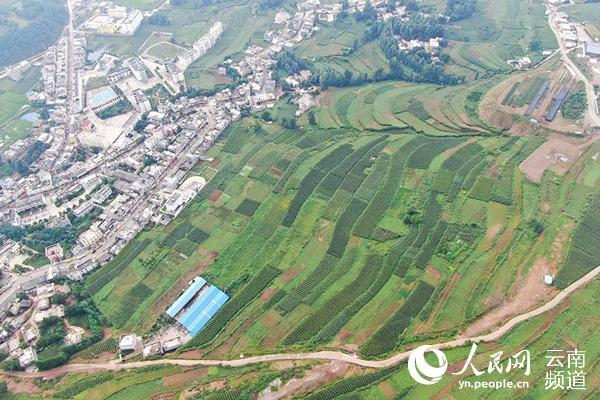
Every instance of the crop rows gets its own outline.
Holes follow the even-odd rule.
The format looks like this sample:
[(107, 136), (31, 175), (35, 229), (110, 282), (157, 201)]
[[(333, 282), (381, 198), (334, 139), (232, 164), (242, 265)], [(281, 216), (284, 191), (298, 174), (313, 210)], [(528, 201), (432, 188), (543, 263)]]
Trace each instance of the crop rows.
[(94, 294), (98, 292), (101, 288), (117, 276), (141, 254), (144, 250), (152, 241), (151, 239), (147, 238), (141, 242), (133, 241), (131, 246), (125, 249), (110, 263), (106, 266), (95, 272), (87, 278), (86, 287), (89, 293)]
[(380, 356), (393, 350), (400, 336), (425, 305), (434, 291), (434, 287), (420, 280), (416, 287), (411, 293), (402, 306), (362, 345), (360, 349), (362, 354), (371, 357)]
[(511, 160), (506, 164), (498, 178), (496, 178), (494, 186), (490, 196), (489, 197), (490, 200), (506, 205), (511, 205), (513, 201), (513, 185), (515, 169), (515, 165)]
[(336, 148), (318, 162), (301, 181), (296, 194), (292, 200), (282, 222), (285, 227), (291, 227), (303, 205), (331, 168), (338, 164), (350, 154), (352, 150), (352, 146), (345, 144)]
[(347, 252), (330, 274), (324, 277), (310, 293), (310, 294), (303, 299), (303, 302), (307, 304), (312, 304), (333, 285), (337, 282), (351, 269), (355, 259), (358, 257), (358, 251), (357, 247), (350, 247)]
[(382, 266), (382, 257), (378, 254), (370, 254), (359, 274), (352, 282), (339, 292), (332, 297), (316, 311), (307, 317), (295, 328), (290, 333), (282, 342), (283, 345), (288, 345), (309, 340), (320, 331), (325, 321), (330, 321), (346, 307), (350, 305), (359, 295), (364, 293), (371, 285), (380, 273)]
[(477, 178), (484, 173), (490, 162), (486, 159), (483, 159), (476, 164), (467, 175), (464, 182), (463, 187), (465, 190), (470, 191), (475, 183)]
[(298, 297), (303, 299), (310, 295), (310, 294), (324, 278), (332, 272), (341, 258), (326, 253), (319, 264), (311, 274), (298, 285), (294, 290)]
[(286, 212), (286, 208), (280, 203), (285, 199), (281, 197), (277, 200), (276, 200), (266, 213), (265, 213), (255, 229), (254, 233), (266, 239), (268, 239), (278, 227), (283, 217)]
[(264, 147), (264, 143), (263, 142), (259, 142), (251, 150), (246, 153), (244, 153), (243, 157), (239, 160), (231, 170), (232, 174), (237, 174), (241, 172), (251, 158), (259, 151)]
[(243, 215), (250, 217), (252, 217), (260, 205), (261, 203), (257, 201), (246, 198), (245, 198), (236, 209), (237, 212)]
[(113, 306), (109, 312), (109, 319), (115, 328), (122, 328), (132, 315), (147, 298), (152, 294), (152, 290), (144, 284), (140, 282), (128, 290), (126, 294)]
[(416, 268), (423, 269), (427, 266), (430, 259), (434, 253), (446, 230), (448, 224), (443, 221), (439, 221), (435, 228), (429, 235), (426, 243), (422, 247), (414, 262)]
[(301, 163), (305, 161), (305, 160), (310, 154), (310, 150), (304, 150), (296, 156), (291, 162), (287, 169), (286, 169), (284, 173), (279, 179), (277, 183), (272, 190), (275, 193), (280, 193), (283, 188), (287, 182), (289, 178), (296, 170)]
[(354, 234), (361, 237), (370, 238), (373, 232), (383, 217), (398, 187), (403, 171), (403, 165), (406, 159), (406, 153), (403, 152), (404, 146), (392, 155), (388, 168), (385, 181), (380, 190), (375, 193), (364, 212), (360, 217), (354, 229)]
[(385, 145), (385, 140), (386, 136), (381, 136), (376, 139), (362, 146), (348, 156), (336, 166), (329, 171), (324, 171), (329, 173), (317, 190), (321, 194), (328, 198), (332, 197), (339, 186), (353, 193), (360, 185), (364, 177), (363, 170), (372, 164), (371, 158), (377, 154)]
[(117, 339), (113, 338), (108, 338), (108, 339), (95, 343), (90, 346), (79, 353), (79, 356), (85, 359), (91, 359), (104, 352), (116, 352), (118, 349), (118, 343)]
[(397, 262), (403, 251), (400, 241), (392, 247), (386, 257), (384, 263), (380, 256), (367, 261), (373, 264), (383, 263), (383, 268), (378, 269), (380, 271), (372, 285), (363, 293), (359, 294), (355, 300), (339, 314), (328, 322), (325, 325), (318, 334), (315, 339), (316, 342), (326, 342), (332, 339), (347, 322), (367, 304), (371, 301), (389, 280), (393, 273)]
[(362, 201), (355, 198), (352, 198), (350, 202), (344, 211), (340, 216), (335, 226), (330, 244), (327, 253), (328, 253), (336, 257), (342, 257), (349, 239), (353, 225), (368, 205)]
[(230, 174), (232, 169), (229, 165), (224, 165), (213, 177), (213, 178), (209, 180), (203, 188), (199, 191), (198, 196), (203, 199), (207, 199), (213, 191), (223, 187), (224, 183), (226, 179)]
[(246, 141), (246, 139), (248, 132), (238, 126), (231, 127), (231, 131), (228, 135), (227, 139), (222, 148), (222, 151), (232, 154), (237, 154), (240, 150)]
[(600, 246), (597, 245), (600, 241), (600, 193), (596, 192), (593, 196), (575, 230), (572, 240), (570, 249), (566, 259), (563, 263), (556, 277), (556, 286), (562, 289), (581, 277), (600, 264)]
[(444, 234), (437, 247), (436, 251), (445, 258), (450, 261), (457, 257), (459, 253), (465, 250), (475, 243), (481, 232), (481, 230), (477, 225), (457, 224), (449, 224)]
[(385, 180), (386, 174), (389, 168), (390, 156), (385, 153), (381, 153), (377, 159), (374, 165), (354, 195), (359, 199), (363, 201), (368, 202), (381, 187)]
[(280, 151), (272, 150), (274, 151), (270, 151), (257, 161), (255, 166), (249, 174), (248, 177), (254, 179), (260, 179), (268, 170), (274, 163), (278, 158)]
[(359, 389), (372, 385), (390, 376), (399, 369), (399, 366), (379, 370), (377, 371), (361, 375), (357, 375), (337, 381), (333, 384), (305, 397), (306, 400), (328, 400), (337, 399), (344, 395), (352, 393)]
[(426, 242), (429, 235), (433, 230), (437, 223), (443, 207), (436, 201), (436, 192), (432, 191), (429, 196), (428, 202), (425, 207), (423, 219), (416, 233), (412, 228), (406, 238), (412, 240), (412, 235), (416, 235), (410, 247), (403, 255), (399, 261), (395, 271), (396, 274), (403, 277), (408, 269), (414, 262), (420, 250)]
[(420, 169), (427, 169), (432, 160), (441, 153), (455, 146), (463, 141), (463, 139), (451, 138), (446, 138), (440, 139), (426, 145), (420, 147), (411, 153), (407, 161), (407, 166), (410, 167)]
[(102, 383), (109, 381), (113, 379), (113, 374), (109, 372), (107, 373), (102, 373), (89, 376), (79, 380), (69, 385), (62, 388), (54, 393), (54, 396), (58, 398), (71, 399), (77, 395)]
[(479, 200), (484, 201), (489, 201), (490, 199), (491, 193), (494, 186), (494, 180), (490, 177), (481, 175), (483, 176), (478, 176), (475, 182), (468, 195), (468, 197)]
[(455, 172), (443, 166), (438, 172), (435, 177), (432, 184), (432, 189), (438, 192), (443, 193), (448, 193), (453, 183), (454, 175), (455, 177)]
[(261, 293), (280, 272), (280, 270), (269, 266), (265, 266), (236, 294), (222, 306), (219, 310), (209, 321), (206, 325), (189, 343), (189, 347), (200, 347), (207, 344), (212, 341), (237, 313), (238, 313)]

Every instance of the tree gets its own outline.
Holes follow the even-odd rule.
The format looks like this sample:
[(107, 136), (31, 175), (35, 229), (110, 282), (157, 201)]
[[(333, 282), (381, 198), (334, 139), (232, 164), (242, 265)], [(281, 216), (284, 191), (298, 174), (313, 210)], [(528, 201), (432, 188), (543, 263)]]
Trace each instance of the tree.
[(284, 128), (289, 129), (295, 129), (297, 126), (296, 119), (292, 117), (288, 118), (283, 116), (281, 124)]
[(273, 121), (273, 120), (272, 116), (270, 112), (266, 110), (262, 113), (261, 117), (265, 122), (269, 122)]
[(316, 118), (315, 114), (313, 110), (309, 110), (307, 116), (308, 114), (308, 120), (311, 125), (316, 125)]
[(542, 44), (540, 40), (532, 40), (531, 42), (530, 40), (529, 47), (528, 45), (529, 50), (533, 52), (542, 51)]
[(20, 365), (17, 360), (13, 359), (10, 359), (2, 364), (2, 369), (6, 371), (22, 371), (23, 369)]

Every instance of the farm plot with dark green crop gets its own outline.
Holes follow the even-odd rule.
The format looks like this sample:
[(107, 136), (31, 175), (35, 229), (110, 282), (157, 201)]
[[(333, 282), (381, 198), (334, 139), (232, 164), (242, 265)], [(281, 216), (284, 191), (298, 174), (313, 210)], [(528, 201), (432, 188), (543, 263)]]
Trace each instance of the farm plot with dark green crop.
[[(187, 346), (208, 354), (249, 354), (282, 348), (315, 349), (342, 345), (355, 346), (363, 356), (382, 357), (402, 347), (409, 339), (435, 333), (436, 337), (450, 336), (470, 318), (478, 317), (487, 296), (500, 291), (512, 291), (513, 277), (546, 251), (570, 217), (547, 210), (548, 199), (578, 197), (559, 195), (564, 186), (561, 178), (548, 177), (541, 186), (527, 181), (519, 166), (544, 140), (534, 136), (507, 139), (499, 136), (427, 136), (405, 130), (368, 133), (337, 129), (323, 130), (313, 125), (296, 133), (257, 119), (243, 119), (208, 152), (207, 160), (194, 168), (194, 173), (210, 178), (206, 186), (171, 224), (146, 231), (112, 261), (87, 278), (86, 286), (116, 332), (131, 330), (143, 332), (156, 328), (156, 322), (189, 281), (198, 275), (225, 291), (231, 298)], [(569, 257), (582, 261), (569, 272), (560, 272), (558, 282), (569, 282), (592, 264), (595, 253), (578, 233)], [(430, 110), (416, 100), (406, 104), (410, 113), (426, 119)], [(594, 225), (584, 217), (576, 229), (589, 230)], [(386, 86), (371, 96), (374, 102)], [(594, 215), (591, 205), (584, 214)]]

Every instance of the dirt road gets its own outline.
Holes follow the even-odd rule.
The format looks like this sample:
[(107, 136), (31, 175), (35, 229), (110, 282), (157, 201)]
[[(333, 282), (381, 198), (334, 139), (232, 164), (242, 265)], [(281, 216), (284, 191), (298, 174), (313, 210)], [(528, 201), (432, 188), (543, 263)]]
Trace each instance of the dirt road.
[[(262, 355), (232, 360), (167, 359), (126, 363), (121, 363), (116, 360), (109, 362), (101, 362), (90, 364), (70, 364), (46, 371), (30, 372), (16, 372), (2, 371), (2, 375), (23, 378), (50, 378), (62, 375), (69, 372), (91, 372), (107, 370), (116, 370), (133, 369), (157, 365), (202, 366), (221, 366), (238, 367), (257, 363), (296, 360), (308, 360), (339, 361), (370, 368), (386, 368), (397, 364), (407, 359), (411, 351), (402, 352), (383, 360), (365, 360), (360, 358), (355, 354), (348, 354), (337, 351), (321, 351), (319, 352)], [(600, 265), (590, 272), (563, 290), (549, 302), (535, 309), (512, 318), (505, 324), (489, 334), (471, 337), (461, 337), (450, 341), (431, 345), (438, 349), (460, 347), (472, 342), (490, 342), (498, 339), (506, 334), (519, 324), (529, 319), (540, 315), (554, 308), (574, 292), (583, 287), (593, 279), (600, 274)]]

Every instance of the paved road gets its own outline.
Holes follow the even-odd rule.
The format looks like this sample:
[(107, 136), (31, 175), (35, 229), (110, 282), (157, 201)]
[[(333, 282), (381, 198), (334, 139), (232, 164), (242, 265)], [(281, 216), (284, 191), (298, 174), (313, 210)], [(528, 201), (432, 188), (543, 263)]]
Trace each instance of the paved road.
[[(89, 372), (109, 370), (135, 369), (155, 365), (204, 366), (221, 366), (238, 367), (253, 364), (267, 362), (297, 360), (309, 360), (340, 361), (365, 367), (376, 368), (383, 368), (395, 365), (407, 359), (412, 351), (401, 352), (385, 360), (365, 360), (360, 358), (355, 354), (349, 354), (337, 351), (323, 351), (319, 352), (262, 355), (231, 360), (185, 359), (164, 359), (126, 363), (121, 363), (116, 360), (112, 361), (87, 364), (70, 364), (47, 371), (29, 372), (11, 372), (3, 371), (2, 375), (24, 378), (37, 378), (41, 377), (50, 378), (70, 372)], [(440, 349), (460, 347), (472, 342), (488, 342), (495, 341), (509, 332), (516, 326), (522, 322), (545, 313), (558, 305), (574, 292), (583, 287), (600, 274), (600, 265), (593, 270), (560, 292), (557, 296), (547, 303), (535, 309), (512, 318), (505, 324), (489, 334), (472, 337), (461, 337), (457, 339), (432, 345), (435, 348)]]
[(586, 77), (573, 62), (568, 55), (569, 49), (564, 45), (557, 27), (553, 22), (553, 20), (558, 9), (556, 7), (548, 16), (548, 23), (554, 34), (558, 42), (563, 61), (568, 70), (572, 71), (575, 75), (576, 80), (584, 81), (587, 98), (588, 109), (586, 113), (586, 121), (593, 127), (600, 127), (600, 117), (597, 111), (597, 98), (593, 86)]

